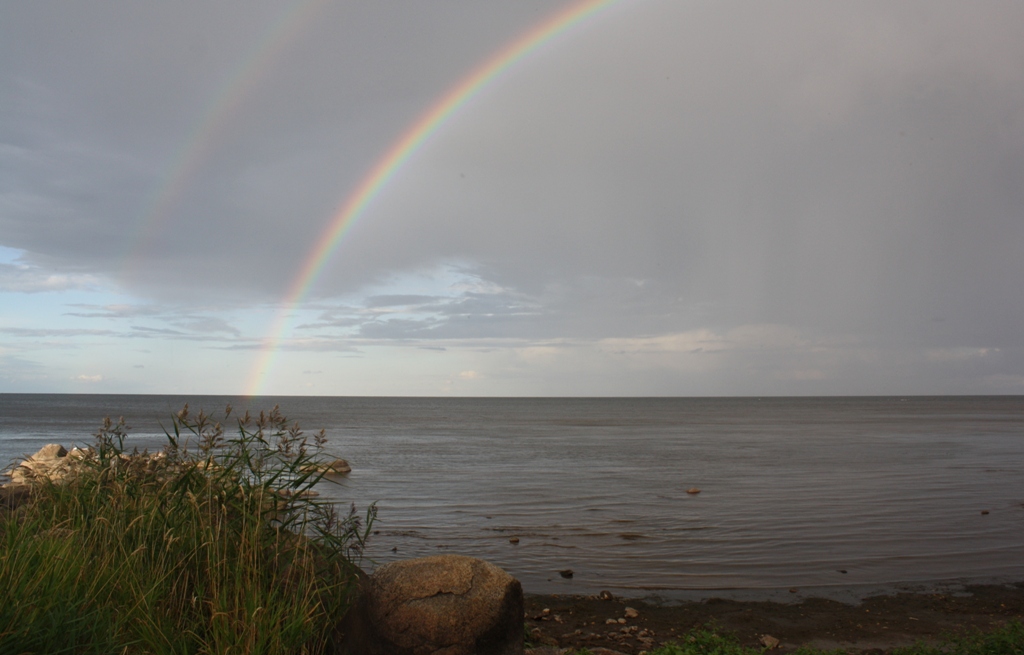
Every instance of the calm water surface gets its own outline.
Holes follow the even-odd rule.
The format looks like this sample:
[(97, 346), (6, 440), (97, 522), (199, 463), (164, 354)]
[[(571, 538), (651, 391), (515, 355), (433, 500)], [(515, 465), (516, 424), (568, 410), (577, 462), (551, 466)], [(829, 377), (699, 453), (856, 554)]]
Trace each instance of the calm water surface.
[[(239, 409), (280, 407), (309, 430), (327, 428), (332, 453), (349, 459), (354, 471), (340, 484), (324, 486), (325, 496), (362, 507), (376, 500), (380, 516), (368, 556), (378, 563), (446, 551), (490, 559), (520, 579), (529, 593), (591, 593), (604, 588), (625, 595), (656, 594), (669, 597), (800, 589), (802, 594), (956, 581), (1024, 580), (1024, 397), (621, 399), (429, 399), (292, 397), (247, 399), (218, 397), (38, 395), (0, 394), (0, 461), (7, 462), (48, 442), (87, 443), (104, 416), (126, 416), (139, 447), (160, 444), (161, 427), (184, 402), (218, 412), (229, 402)], [(576, 572), (570, 581), (558, 576), (563, 568)]]

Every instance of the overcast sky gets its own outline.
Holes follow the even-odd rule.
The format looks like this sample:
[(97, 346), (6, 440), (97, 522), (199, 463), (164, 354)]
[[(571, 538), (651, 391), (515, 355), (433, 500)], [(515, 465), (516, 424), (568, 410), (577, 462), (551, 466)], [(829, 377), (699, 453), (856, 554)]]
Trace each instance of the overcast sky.
[[(285, 394), (428, 395), (768, 395), (1024, 393), (1024, 2), (847, 2), (620, 0), (528, 53), (449, 118), (392, 178), (341, 242), (302, 304), (294, 309), (261, 392)], [(338, 209), (395, 140), (483, 61), (572, 3), (543, 0), (132, 2), (0, 2), (0, 392), (239, 393), (247, 391), (285, 296)]]

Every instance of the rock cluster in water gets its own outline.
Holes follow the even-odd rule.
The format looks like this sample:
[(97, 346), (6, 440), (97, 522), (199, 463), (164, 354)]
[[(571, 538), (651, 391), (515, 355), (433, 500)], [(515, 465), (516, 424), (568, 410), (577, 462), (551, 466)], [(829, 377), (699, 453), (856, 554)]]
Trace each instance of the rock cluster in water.
[[(45, 480), (52, 482), (60, 482), (72, 471), (78, 462), (96, 457), (95, 452), (92, 448), (81, 449), (76, 447), (69, 451), (59, 444), (47, 444), (35, 453), (2, 474), (10, 479), (0, 487), (13, 487), (26, 485)], [(312, 463), (303, 468), (303, 472), (314, 473), (323, 473), (329, 475), (343, 475), (351, 472), (351, 467), (345, 459), (337, 458), (322, 462)], [(144, 458), (154, 463), (165, 457), (165, 453), (159, 451), (152, 454), (129, 455), (122, 453), (116, 456), (121, 460), (127, 462), (135, 458)], [(217, 468), (215, 464), (200, 462), (199, 467)]]
[(94, 456), (93, 449), (86, 449), (74, 448), (69, 452), (61, 444), (47, 444), (38, 451), (13, 467), (6, 474), (9, 478), (9, 482), (2, 486), (17, 486), (28, 485), (34, 482), (45, 480), (53, 482), (60, 482), (73, 470), (75, 463)]

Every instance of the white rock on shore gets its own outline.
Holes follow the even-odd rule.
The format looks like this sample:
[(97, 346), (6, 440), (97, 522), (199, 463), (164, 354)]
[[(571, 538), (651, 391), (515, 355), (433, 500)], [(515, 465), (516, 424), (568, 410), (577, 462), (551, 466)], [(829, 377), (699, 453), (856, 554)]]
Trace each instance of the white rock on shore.
[[(74, 463), (92, 456), (94, 452), (92, 448), (83, 449), (76, 447), (69, 452), (61, 444), (47, 444), (35, 453), (2, 474), (10, 478), (9, 485), (22, 485), (45, 478), (55, 482), (64, 478)], [(310, 464), (303, 468), (304, 473), (324, 473), (330, 475), (342, 475), (350, 473), (352, 469), (346, 459), (337, 458)], [(167, 456), (165, 452), (159, 451), (147, 456), (153, 463)], [(204, 462), (198, 465), (202, 468), (221, 469), (216, 464)], [(130, 456), (122, 454), (121, 458), (127, 460)]]
[[(2, 474), (9, 478), (9, 482), (0, 486), (21, 486), (45, 479), (54, 482), (58, 482), (64, 479), (77, 463), (94, 455), (93, 448), (74, 448), (69, 452), (61, 444), (47, 444), (35, 453)], [(321, 462), (313, 463), (303, 468), (304, 473), (323, 473), (329, 475), (344, 475), (352, 471), (351, 467), (345, 459), (337, 458)], [(150, 468), (167, 456), (162, 450), (152, 454), (144, 454), (140, 456), (148, 458)], [(211, 461), (204, 461), (197, 464), (201, 469), (220, 470), (220, 466)], [(128, 462), (133, 456), (121, 454), (120, 459)], [(309, 492), (310, 497), (316, 492)]]
[(61, 480), (68, 470), (67, 456), (68, 452), (61, 444), (47, 444), (34, 454), (14, 467), (8, 473), (12, 485), (27, 484), (31, 481), (44, 478), (53, 481)]

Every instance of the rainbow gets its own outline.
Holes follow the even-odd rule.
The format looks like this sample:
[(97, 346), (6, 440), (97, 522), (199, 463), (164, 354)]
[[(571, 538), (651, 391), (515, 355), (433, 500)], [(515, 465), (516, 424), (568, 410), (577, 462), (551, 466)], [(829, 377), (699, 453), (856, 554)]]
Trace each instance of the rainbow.
[(260, 79), (261, 74), (270, 69), (269, 63), (279, 55), (310, 22), (323, 6), (327, 5), (327, 0), (302, 0), (281, 13), (247, 56), (236, 65), (223, 89), (208, 102), (201, 119), (173, 156), (166, 175), (150, 201), (126, 250), (129, 253), (122, 265), (121, 279), (130, 279), (142, 261), (146, 247), (155, 239), (177, 201), (213, 150), (217, 140), (214, 136), (219, 133)]
[(372, 167), (351, 194), (346, 198), (321, 235), (289, 289), (250, 375), (245, 394), (249, 396), (259, 395), (277, 354), (287, 328), (291, 313), (308, 294), (347, 232), (398, 171), (447, 120), (491, 82), (534, 50), (618, 0), (580, 0), (544, 20), (492, 55), (468, 74), (421, 115)]

